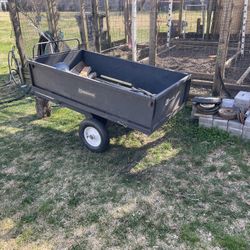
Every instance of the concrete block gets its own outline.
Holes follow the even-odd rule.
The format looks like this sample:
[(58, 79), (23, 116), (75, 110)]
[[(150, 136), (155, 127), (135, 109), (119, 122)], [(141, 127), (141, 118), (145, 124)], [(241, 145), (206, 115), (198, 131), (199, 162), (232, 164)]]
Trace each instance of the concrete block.
[(246, 126), (246, 124), (243, 128), (242, 138), (245, 139), (250, 140), (250, 126)]
[(243, 123), (242, 125), (239, 121), (235, 120), (236, 121), (229, 121), (228, 124), (228, 128), (232, 128), (242, 130), (243, 128)]
[(229, 127), (228, 128), (228, 132), (232, 135), (240, 137), (242, 136), (243, 131), (244, 130), (235, 128)]
[(236, 107), (242, 110), (243, 111), (247, 111), (248, 108), (249, 110), (250, 104), (250, 92), (241, 91), (235, 96), (234, 103), (235, 107)]
[(249, 115), (245, 121), (245, 126), (246, 126), (250, 127), (250, 117)]
[(226, 131), (227, 131), (228, 127), (228, 122), (230, 121), (219, 118), (215, 117), (217, 118), (214, 118), (213, 123), (213, 127), (216, 128)]
[(223, 99), (222, 101), (221, 108), (233, 108), (234, 106), (234, 99)]
[(213, 124), (213, 116), (209, 116), (205, 117), (199, 117), (199, 126), (202, 127), (208, 128), (212, 128)]

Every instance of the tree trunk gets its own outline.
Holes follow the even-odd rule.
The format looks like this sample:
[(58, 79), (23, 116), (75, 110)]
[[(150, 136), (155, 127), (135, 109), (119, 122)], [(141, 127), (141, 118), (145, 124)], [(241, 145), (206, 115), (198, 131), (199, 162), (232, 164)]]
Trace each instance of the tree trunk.
[(20, 58), (22, 69), (24, 69), (26, 61), (23, 38), (22, 35), (21, 27), (19, 17), (16, 6), (16, 1), (14, 0), (8, 0), (9, 11), (10, 17), (14, 31), (15, 35), (15, 40), (18, 51)]
[(216, 61), (214, 80), (214, 82), (212, 92), (214, 96), (221, 96), (222, 86), (221, 78), (224, 78), (225, 70), (225, 64), (227, 56), (229, 42), (230, 36), (230, 32), (232, 16), (233, 4), (233, 0), (224, 0), (223, 11), (223, 15), (221, 19), (222, 21), (220, 28), (220, 35), (217, 54)]
[(108, 39), (109, 47), (113, 46), (112, 45), (111, 37), (110, 28), (110, 23), (109, 14), (110, 16), (109, 11), (109, 0), (105, 0), (105, 5), (106, 21), (107, 31), (108, 35)]
[(36, 97), (36, 109), (37, 117), (40, 119), (47, 117), (50, 117), (51, 113), (51, 108), (49, 103), (50, 102), (45, 99), (38, 97)]
[(57, 5), (56, 0), (47, 0), (47, 15), (49, 30), (52, 34), (55, 40), (56, 39), (57, 41), (58, 37), (58, 28), (59, 14), (57, 10)]
[(80, 0), (80, 28), (81, 40), (83, 45), (86, 50), (90, 49), (89, 48), (88, 31), (86, 16), (85, 7), (85, 2), (84, 0)]
[(92, 7), (93, 23), (95, 35), (95, 47), (97, 52), (100, 52), (101, 50), (101, 40), (100, 29), (100, 25), (98, 9), (98, 0), (92, 0)]
[(179, 15), (179, 36), (183, 35), (182, 34), (182, 28), (183, 14), (183, 10), (184, 0), (180, 0), (180, 4)]

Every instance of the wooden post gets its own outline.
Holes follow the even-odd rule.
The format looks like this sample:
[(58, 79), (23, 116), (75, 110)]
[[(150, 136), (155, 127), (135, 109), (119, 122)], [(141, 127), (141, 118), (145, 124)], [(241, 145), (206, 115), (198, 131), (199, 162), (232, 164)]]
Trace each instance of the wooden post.
[(180, 4), (179, 15), (179, 36), (183, 35), (182, 34), (182, 28), (183, 16), (183, 12), (184, 0), (180, 0)]
[(95, 47), (97, 52), (100, 52), (101, 50), (101, 40), (100, 29), (100, 25), (98, 9), (98, 0), (92, 0), (92, 7), (93, 23), (95, 35)]
[(47, 15), (49, 30), (52, 34), (55, 39), (58, 39), (58, 28), (59, 14), (57, 10), (57, 5), (56, 0), (47, 0), (47, 7), (48, 7), (47, 11)]
[(128, 9), (128, 0), (124, 0), (124, 22), (125, 36), (125, 40), (127, 44), (128, 42), (128, 24), (129, 16), (128, 12), (129, 14)]
[(218, 26), (219, 26), (221, 22), (220, 23), (221, 17), (220, 18), (221, 12), (222, 5), (221, 4), (223, 0), (215, 0), (214, 7), (215, 5), (214, 11), (212, 25), (212, 35), (215, 36), (218, 34), (218, 30), (219, 30)]
[(217, 54), (215, 70), (214, 80), (212, 92), (214, 96), (220, 96), (221, 94), (222, 87), (221, 78), (224, 78), (225, 70), (225, 66), (227, 55), (229, 43), (230, 35), (230, 30), (232, 17), (233, 5), (233, 0), (224, 0), (222, 21), (220, 28), (220, 35)]
[(51, 107), (48, 100), (45, 99), (40, 97), (37, 97), (35, 98), (36, 102), (35, 108), (36, 108), (37, 117), (40, 119), (48, 117), (50, 117), (51, 113)]
[(149, 50), (149, 64), (151, 65), (155, 65), (156, 60), (157, 40), (157, 24), (158, 0), (153, 0), (151, 1), (150, 12), (150, 33)]
[(132, 12), (131, 17), (132, 21), (131, 26), (132, 42), (132, 59), (133, 61), (137, 61), (137, 40), (136, 42), (137, 34), (137, 0), (132, 0)]
[(9, 11), (10, 17), (12, 24), (13, 29), (15, 34), (15, 40), (18, 51), (20, 58), (22, 69), (24, 69), (26, 61), (24, 46), (23, 38), (22, 35), (21, 26), (17, 9), (16, 0), (8, 0)]
[(203, 40), (205, 37), (205, 14), (206, 8), (204, 0), (200, 0), (202, 7), (202, 36)]
[(106, 22), (108, 37), (109, 48), (110, 47), (112, 46), (111, 36), (110, 27), (110, 22), (109, 15), (110, 17), (109, 8), (109, 0), (105, 0), (105, 6)]
[(80, 0), (80, 26), (81, 40), (83, 45), (86, 50), (90, 49), (89, 48), (88, 31), (86, 15), (85, 8), (85, 2), (84, 0)]
[(124, 0), (124, 14), (125, 30), (125, 38), (126, 42), (128, 45), (128, 46), (130, 50), (132, 46), (131, 29), (131, 8), (132, 10), (131, 4), (131, 0)]

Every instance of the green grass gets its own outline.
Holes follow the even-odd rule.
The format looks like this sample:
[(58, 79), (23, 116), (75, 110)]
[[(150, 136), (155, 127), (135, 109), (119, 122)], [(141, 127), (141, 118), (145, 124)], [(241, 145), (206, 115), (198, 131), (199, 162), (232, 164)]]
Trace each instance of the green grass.
[(8, 54), (7, 52), (11, 49), (13, 42), (13, 35), (11, 29), (11, 23), (9, 18), (9, 14), (6, 12), (1, 12), (0, 15), (0, 74), (7, 72), (7, 62)]
[[(135, 131), (130, 131), (114, 124), (109, 125), (111, 140), (110, 150), (103, 154), (94, 154), (81, 147), (77, 133), (79, 124), (84, 117), (77, 113), (64, 108), (54, 107), (52, 117), (42, 120), (36, 118), (33, 97), (0, 107), (0, 249), (102, 249), (152, 249), (157, 247), (161, 249), (211, 249), (218, 248), (231, 250), (238, 249), (250, 249), (250, 220), (249, 216), (250, 202), (249, 192), (250, 144), (216, 130), (200, 128), (189, 120), (191, 109), (187, 108), (149, 137)], [(1, 41), (0, 47), (5, 59), (7, 51), (11, 46), (12, 40), (8, 40), (7, 46), (2, 41), (6, 39), (0, 37)], [(10, 35), (10, 27), (6, 26), (2, 34)], [(3, 68), (0, 74), (6, 72)]]
[[(104, 248), (115, 246), (119, 248), (151, 248), (155, 246), (163, 247), (210, 248), (217, 246), (227, 249), (247, 249), (249, 245), (249, 174), (248, 170), (250, 145), (216, 130), (205, 130), (189, 121), (190, 110), (186, 109), (150, 137), (145, 136), (138, 132), (130, 132), (116, 125), (110, 125), (111, 147), (105, 154), (94, 154), (81, 147), (77, 134), (78, 125), (84, 117), (72, 111), (55, 107), (51, 118), (43, 120), (36, 119), (33, 99), (26, 99), (1, 109), (0, 116), (0, 191), (0, 233), (5, 232), (10, 236), (0, 241), (0, 246), (12, 244), (13, 248), (17, 245), (21, 247), (43, 244), (53, 247), (65, 245), (69, 248), (86, 244), (87, 248), (93, 248), (96, 244)], [(6, 220), (12, 225), (10, 229), (4, 230), (2, 225)], [(237, 173), (237, 180), (230, 177)], [(227, 167), (222, 167), (228, 162)]]
[[(65, 39), (76, 38), (80, 39), (79, 28), (77, 24), (75, 16), (77, 12), (60, 12), (60, 16), (58, 24), (58, 28), (62, 31)], [(20, 18), (25, 46), (26, 53), (29, 57), (32, 56), (32, 51), (33, 45), (37, 43), (39, 38), (37, 31), (32, 27), (29, 21), (21, 14)], [(137, 43), (149, 43), (150, 17), (149, 12), (140, 12), (137, 16)], [(124, 18), (121, 12), (111, 12), (110, 15), (111, 36), (111, 40), (114, 41), (121, 40), (125, 38)], [(186, 11), (185, 19), (189, 25), (186, 29), (187, 32), (193, 32), (196, 30), (197, 20), (202, 14), (198, 11)], [(158, 30), (161, 32), (167, 32), (167, 20), (168, 16), (167, 13), (161, 12), (158, 16)], [(43, 31), (48, 30), (46, 14), (42, 13), (41, 23), (39, 28)], [(179, 13), (174, 11), (172, 19), (176, 21), (179, 17)], [(104, 18), (104, 30), (106, 30), (106, 22)], [(76, 45), (72, 43), (72, 46)]]

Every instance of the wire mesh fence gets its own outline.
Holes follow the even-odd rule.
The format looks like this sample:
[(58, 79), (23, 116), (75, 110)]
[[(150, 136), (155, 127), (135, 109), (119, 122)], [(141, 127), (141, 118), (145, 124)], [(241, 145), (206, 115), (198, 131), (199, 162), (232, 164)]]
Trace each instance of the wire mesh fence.
[(32, 57), (33, 47), (35, 44), (39, 42), (39, 38), (41, 34), (41, 32), (48, 30), (48, 25), (46, 11), (47, 10), (45, 2), (46, 1), (40, 0), (36, 1), (33, 1), (29, 4), (22, 3), (22, 2), (18, 5), (19, 17), (22, 32), (22, 36), (24, 41), (24, 50), (26, 56), (28, 57)]
[[(217, 57), (218, 45), (221, 28), (223, 9), (223, 4), (227, 1), (203, 0), (158, 0), (157, 9), (157, 53), (156, 62), (157, 66), (192, 73), (195, 77), (211, 81), (215, 72), (215, 65)], [(128, 59), (132, 59), (131, 37), (131, 0), (96, 0), (97, 5), (100, 38), (101, 44), (101, 51), (109, 55), (116, 56)], [(242, 81), (241, 76), (249, 69), (250, 61), (249, 51), (250, 47), (250, 5), (246, 6), (246, 0), (234, 0), (233, 5), (232, 17), (228, 50), (226, 60), (226, 67), (225, 78), (230, 82), (237, 84), (250, 84), (249, 73)], [(31, 56), (33, 46), (39, 39), (39, 32), (34, 26), (34, 22), (40, 30), (44, 31), (49, 29), (47, 18), (46, 0), (31, 1), (39, 4), (31, 9), (20, 11), (20, 18), (25, 46), (25, 53), (29, 56)], [(81, 39), (81, 31), (80, 0), (57, 0), (57, 9), (59, 13), (58, 26), (58, 31), (64, 39), (75, 38)], [(153, 1), (147, 0), (137, 0), (137, 15), (136, 20), (137, 34), (136, 38), (137, 44), (137, 60), (146, 63), (149, 55), (150, 33), (150, 6)], [(93, 13), (93, 0), (84, 0), (89, 44), (89, 50), (96, 50), (95, 38), (95, 29)], [(242, 53), (242, 44), (244, 43), (244, 53)]]

